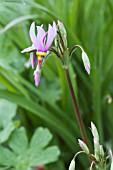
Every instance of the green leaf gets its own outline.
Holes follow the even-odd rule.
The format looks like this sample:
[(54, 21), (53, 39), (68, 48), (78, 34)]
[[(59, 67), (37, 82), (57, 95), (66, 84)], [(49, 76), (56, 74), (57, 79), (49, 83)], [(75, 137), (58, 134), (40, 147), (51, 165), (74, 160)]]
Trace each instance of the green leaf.
[(0, 143), (2, 143), (6, 141), (9, 137), (11, 133), (16, 127), (14, 123), (13, 124), (12, 119), (16, 114), (17, 105), (10, 102), (6, 100), (2, 99), (0, 99), (0, 129), (1, 127), (0, 134)]
[(0, 143), (3, 143), (8, 140), (8, 139), (11, 134), (13, 130), (14, 132), (15, 127), (13, 123), (14, 122), (9, 122), (4, 128), (1, 132), (0, 130)]
[(38, 153), (32, 157), (32, 166), (35, 166), (33, 165), (37, 166), (47, 164), (51, 162), (51, 163), (57, 160), (59, 155), (60, 155), (60, 151), (59, 151), (58, 147), (54, 146), (50, 147), (48, 147), (48, 148), (39, 153)]
[(11, 136), (10, 140), (9, 141), (9, 145), (11, 149), (12, 149), (14, 153), (22, 155), (20, 154), (22, 154), (27, 150), (28, 146), (28, 141), (25, 129), (22, 127), (20, 129), (16, 129), (15, 131)]
[(41, 127), (37, 129), (34, 134), (31, 140), (30, 144), (30, 148), (33, 153), (35, 150), (38, 152), (38, 150), (42, 149), (46, 146), (47, 146), (50, 141), (52, 138), (52, 136), (48, 129), (45, 128), (45, 129)]
[(33, 19), (39, 17), (36, 15), (25, 15), (27, 16), (22, 16), (13, 20), (9, 23), (1, 30), (0, 29), (0, 34), (2, 34), (7, 31), (7, 30), (11, 28), (17, 24), (24, 21), (29, 19)]
[[(0, 146), (0, 165), (3, 166), (9, 166), (13, 167), (17, 170), (29, 170), (34, 166), (45, 164), (56, 161), (57, 160), (60, 153), (59, 149), (55, 146), (44, 148), (50, 141), (52, 137), (52, 136), (48, 129), (44, 128), (41, 127), (37, 129), (32, 138), (30, 144), (29, 148), (28, 145), (28, 139), (24, 127), (22, 127), (20, 128), (15, 130), (15, 131), (8, 142), (8, 149), (2, 146)], [(12, 152), (9, 150), (10, 148), (12, 151)], [(2, 157), (3, 155), (3, 159)]]
[(7, 125), (8, 122), (12, 120), (12, 119), (16, 114), (17, 105), (4, 99), (0, 99), (0, 125)]
[(4, 148), (6, 147), (0, 146), (0, 165), (5, 166), (11, 166), (15, 164), (15, 160), (16, 158), (14, 154), (15, 153), (13, 153), (8, 149)]

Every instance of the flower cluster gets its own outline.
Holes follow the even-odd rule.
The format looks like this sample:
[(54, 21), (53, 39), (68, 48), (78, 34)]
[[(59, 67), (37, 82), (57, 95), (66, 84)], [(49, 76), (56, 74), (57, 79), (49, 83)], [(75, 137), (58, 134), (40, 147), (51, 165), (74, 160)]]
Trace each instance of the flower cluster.
[(113, 151), (109, 150), (110, 154), (109, 155), (111, 156), (107, 156), (107, 155), (104, 151), (103, 147), (99, 142), (99, 136), (96, 126), (95, 127), (94, 123), (91, 122), (91, 131), (93, 136), (94, 148), (94, 154), (91, 154), (88, 147), (82, 140), (78, 139), (79, 146), (81, 147), (82, 151), (80, 151), (77, 153), (75, 155), (70, 164), (69, 169), (70, 170), (75, 170), (75, 161), (77, 156), (81, 154), (87, 154), (89, 157), (91, 161), (91, 163), (90, 170), (93, 170), (95, 168), (99, 170), (106, 170), (107, 159), (110, 157), (111, 159), (111, 165), (110, 170), (113, 170), (113, 157), (112, 152)]
[[(32, 69), (35, 69), (34, 74), (35, 79), (35, 83), (36, 87), (38, 87), (40, 80), (41, 71), (42, 67), (45, 62), (45, 60), (47, 57), (50, 51), (51, 51), (56, 54), (56, 56), (60, 59), (62, 67), (65, 69), (68, 69), (69, 67), (69, 63), (72, 53), (77, 49), (75, 48), (80, 48), (82, 51), (82, 59), (86, 70), (89, 75), (90, 73), (90, 63), (88, 58), (82, 47), (78, 45), (75, 45), (69, 52), (69, 49), (67, 47), (67, 35), (66, 30), (62, 22), (58, 21), (58, 23), (57, 25), (54, 21), (52, 27), (49, 23), (48, 31), (46, 33), (44, 29), (43, 30), (43, 25), (39, 26), (35, 26), (35, 25), (34, 21), (31, 25), (30, 30), (30, 38), (32, 42), (32, 46), (27, 48), (22, 51), (22, 53), (26, 53), (30, 52), (30, 57), (31, 61)], [(52, 47), (51, 46), (54, 40), (55, 41), (55, 45), (56, 46)]]

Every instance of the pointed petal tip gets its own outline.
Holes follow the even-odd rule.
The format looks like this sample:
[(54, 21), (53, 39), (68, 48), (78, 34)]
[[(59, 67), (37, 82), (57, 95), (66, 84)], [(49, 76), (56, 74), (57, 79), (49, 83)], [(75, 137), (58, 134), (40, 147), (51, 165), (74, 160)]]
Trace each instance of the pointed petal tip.
[(90, 75), (90, 66), (87, 65), (86, 68), (86, 72), (87, 70), (88, 75)]
[(22, 50), (21, 53), (24, 53), (24, 50)]
[(38, 87), (40, 83), (40, 74), (37, 70), (35, 73), (34, 71), (35, 79), (35, 86)]
[(21, 51), (22, 54), (25, 53), (29, 52), (25, 49)]

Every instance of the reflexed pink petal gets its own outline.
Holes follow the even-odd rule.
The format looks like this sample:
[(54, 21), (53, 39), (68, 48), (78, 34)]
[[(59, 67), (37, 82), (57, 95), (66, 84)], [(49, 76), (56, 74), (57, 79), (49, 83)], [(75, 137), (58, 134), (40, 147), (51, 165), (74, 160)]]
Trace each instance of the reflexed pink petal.
[(47, 52), (50, 47), (57, 33), (56, 29), (54, 29), (49, 23), (48, 36), (48, 38), (45, 48)]
[(35, 74), (35, 83), (36, 87), (38, 87), (40, 83), (40, 72), (36, 71)]
[(37, 26), (38, 31), (37, 40), (37, 50), (40, 51), (44, 51), (44, 45), (43, 40), (46, 34), (46, 33), (42, 27), (41, 26)]
[(36, 49), (33, 44), (32, 46), (25, 49), (20, 52), (22, 53), (26, 53), (31, 52), (36, 50)]
[(90, 68), (87, 64), (86, 69), (87, 73), (90, 74)]
[(30, 36), (31, 40), (37, 50), (37, 38), (35, 34), (35, 23), (34, 21), (31, 25), (30, 30), (29, 34), (30, 32)]
[(30, 57), (31, 61), (32, 69), (34, 69), (36, 64), (36, 60), (37, 58), (36, 53), (32, 53), (34, 52), (30, 53)]

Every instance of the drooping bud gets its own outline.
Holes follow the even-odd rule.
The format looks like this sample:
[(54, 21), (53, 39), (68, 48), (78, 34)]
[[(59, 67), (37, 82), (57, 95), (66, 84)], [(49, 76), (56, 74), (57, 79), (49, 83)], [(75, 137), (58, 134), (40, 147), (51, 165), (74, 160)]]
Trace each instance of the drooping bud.
[(75, 170), (75, 160), (73, 159), (70, 164), (69, 166), (69, 170)]
[(70, 52), (70, 58), (72, 54), (77, 48), (80, 48), (82, 51), (82, 59), (85, 69), (89, 75), (90, 73), (90, 62), (88, 57), (86, 53), (80, 45), (77, 45), (73, 46)]
[(85, 68), (88, 74), (90, 74), (90, 63), (89, 59), (87, 55), (84, 51), (83, 49), (82, 52), (82, 58), (84, 65)]
[(30, 54), (30, 58), (32, 67), (33, 70), (35, 68), (37, 56), (36, 57), (36, 53), (31, 52)]
[(87, 154), (89, 154), (89, 150), (87, 146), (82, 140), (78, 139), (79, 144), (83, 151)]

